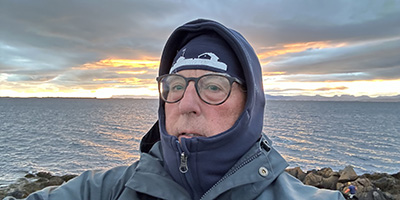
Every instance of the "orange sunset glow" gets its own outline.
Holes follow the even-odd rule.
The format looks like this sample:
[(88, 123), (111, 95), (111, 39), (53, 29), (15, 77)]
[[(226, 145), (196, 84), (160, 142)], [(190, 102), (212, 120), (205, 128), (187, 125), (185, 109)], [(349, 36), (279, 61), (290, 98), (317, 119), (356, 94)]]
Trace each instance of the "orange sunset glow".
[[(400, 33), (395, 23), (398, 12), (395, 6), (375, 2), (374, 10), (352, 9), (341, 12), (321, 12), (317, 9), (293, 9), (286, 6), (281, 8), (273, 6), (258, 6), (246, 11), (246, 6), (233, 4), (232, 9), (244, 14), (236, 19), (223, 13), (221, 4), (216, 2), (214, 12), (209, 12), (207, 4), (199, 5), (193, 10), (176, 10), (172, 13), (167, 10), (158, 11), (157, 15), (139, 14), (140, 10), (131, 13), (130, 9), (116, 6), (116, 10), (108, 10), (110, 15), (85, 9), (71, 11), (53, 4), (54, 12), (45, 12), (26, 9), (23, 16), (10, 12), (0, 20), (6, 28), (0, 30), (0, 97), (50, 97), (131, 98), (158, 98), (156, 79), (163, 48), (171, 32), (184, 23), (197, 18), (210, 18), (238, 31), (249, 41), (257, 54), (262, 67), (265, 94), (277, 96), (321, 96), (328, 97), (346, 95), (375, 97), (400, 95), (400, 62), (398, 54), (400, 50)], [(14, 6), (19, 9), (24, 5)], [(280, 11), (288, 8), (288, 12)]]
[(110, 68), (125, 68), (129, 69), (142, 68), (149, 68), (154, 69), (158, 68), (159, 62), (159, 61), (153, 59), (151, 60), (139, 60), (119, 59), (104, 59), (94, 63), (88, 63), (83, 65), (79, 67), (76, 68), (79, 69), (89, 69)]
[(338, 48), (342, 47), (346, 45), (345, 43), (333, 44), (329, 41), (323, 42), (325, 41), (320, 41), (318, 42), (310, 42), (300, 43), (284, 44), (272, 47), (267, 47), (261, 48), (262, 53), (258, 54), (259, 59), (262, 60), (266, 58), (276, 56), (292, 53), (296, 53), (308, 50), (309, 49), (313, 49), (334, 48)]
[[(84, 72), (88, 74), (101, 70), (109, 74), (110, 78), (93, 78), (88, 81), (95, 85), (89, 89), (83, 84), (72, 87), (58, 87), (51, 84), (51, 80), (47, 81), (38, 81), (29, 86), (24, 84), (18, 85), (9, 85), (5, 88), (1, 88), (2, 96), (19, 97), (85, 97), (108, 98), (117, 96), (121, 96), (157, 98), (157, 87), (155, 79), (158, 69), (159, 61), (153, 58), (148, 60), (112, 59), (107, 58), (91, 63), (86, 63), (80, 66), (71, 68), (76, 72)], [(280, 47), (262, 48), (260, 54), (258, 54), (260, 61), (264, 61), (263, 66), (264, 87), (267, 93), (273, 94), (294, 95), (313, 95), (317, 94), (327, 96), (331, 96), (345, 94), (351, 94), (356, 96), (367, 95), (375, 93), (374, 97), (381, 95), (397, 95), (389, 88), (399, 87), (400, 80), (382, 80), (360, 81), (336, 81), (333, 84), (331, 81), (317, 82), (298, 82), (285, 80), (285, 71), (266, 71), (265, 69), (273, 58), (277, 56), (305, 51), (309, 49), (339, 48), (345, 46), (345, 43), (333, 45), (328, 42), (310, 42), (308, 43), (301, 43), (287, 44)], [(138, 78), (137, 75), (147, 75), (146, 78)]]

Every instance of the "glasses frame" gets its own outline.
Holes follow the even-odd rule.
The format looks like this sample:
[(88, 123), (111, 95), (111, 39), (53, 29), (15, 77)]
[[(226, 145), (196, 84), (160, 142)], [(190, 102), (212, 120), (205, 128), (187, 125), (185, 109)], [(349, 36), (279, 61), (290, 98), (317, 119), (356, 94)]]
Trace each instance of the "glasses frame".
[[(243, 82), (240, 80), (227, 74), (223, 73), (209, 73), (198, 77), (186, 77), (182, 75), (178, 74), (165, 74), (158, 77), (156, 79), (158, 83), (158, 89), (161, 99), (167, 103), (176, 103), (178, 102), (184, 97), (185, 93), (190, 81), (193, 81), (195, 86), (196, 92), (199, 98), (204, 102), (210, 105), (220, 105), (224, 103), (229, 97), (231, 93), (233, 83), (236, 82), (243, 88)], [(229, 87), (229, 92), (225, 99), (222, 101), (218, 103), (212, 103), (208, 102), (201, 97), (198, 87), (198, 81), (202, 78), (209, 76), (221, 76), (228, 79), (230, 88)], [(162, 94), (161, 89), (161, 81), (168, 76), (177, 76), (182, 77), (185, 81), (186, 82), (183, 94), (180, 98), (174, 101), (167, 101)]]

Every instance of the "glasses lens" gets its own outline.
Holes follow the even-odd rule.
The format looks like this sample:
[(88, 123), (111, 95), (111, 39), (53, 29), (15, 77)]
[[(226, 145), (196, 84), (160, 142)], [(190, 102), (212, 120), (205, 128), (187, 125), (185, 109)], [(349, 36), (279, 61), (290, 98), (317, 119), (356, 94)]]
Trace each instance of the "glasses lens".
[(174, 75), (170, 75), (165, 77), (160, 80), (160, 90), (161, 96), (165, 102), (175, 102), (179, 101), (182, 97), (184, 93), (186, 86), (186, 82), (184, 78), (180, 76)]
[(197, 85), (199, 94), (202, 99), (207, 102), (211, 104), (218, 104), (226, 100), (226, 99), (229, 95), (231, 89), (231, 85), (229, 80), (225, 77), (220, 75), (208, 75), (200, 78)]

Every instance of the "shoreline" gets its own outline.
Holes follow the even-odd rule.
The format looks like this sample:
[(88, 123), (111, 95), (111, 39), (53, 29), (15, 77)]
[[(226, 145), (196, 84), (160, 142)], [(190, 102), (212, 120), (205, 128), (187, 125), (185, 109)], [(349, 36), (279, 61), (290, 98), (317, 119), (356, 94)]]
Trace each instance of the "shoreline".
[(49, 186), (58, 186), (74, 178), (79, 175), (72, 174), (68, 174), (60, 176), (53, 175), (49, 172), (39, 172), (35, 173), (28, 173), (23, 177), (17, 179), (13, 183), (3, 187), (0, 187), (0, 200), (7, 199), (13, 200), (16, 199), (22, 199), (26, 198), (30, 194), (40, 190)]
[[(382, 173), (377, 173), (357, 175), (352, 166), (347, 166), (342, 170), (334, 171), (330, 168), (316, 169), (305, 172), (299, 167), (289, 168), (284, 170), (301, 181), (305, 184), (317, 187), (322, 189), (337, 190), (346, 196), (344, 192), (347, 188), (349, 182), (357, 187), (357, 197), (361, 200), (372, 200), (379, 196), (382, 199), (392, 200), (400, 199), (400, 171), (394, 174)], [(68, 174), (60, 176), (53, 175), (49, 172), (39, 172), (37, 173), (27, 173), (25, 176), (18, 179), (13, 183), (4, 187), (0, 187), (0, 199), (24, 199), (30, 194), (49, 186), (57, 186), (67, 182), (78, 175)]]
[(317, 187), (322, 189), (337, 190), (341, 192), (347, 200), (348, 194), (345, 192), (350, 184), (356, 186), (357, 190), (356, 196), (360, 200), (374, 200), (378, 199), (383, 200), (400, 200), (400, 171), (393, 174), (375, 172), (371, 174), (367, 173), (361, 175), (357, 175), (352, 166), (348, 165), (342, 170), (334, 171), (330, 168), (324, 168), (317, 170), (310, 170), (306, 172), (297, 167), (284, 170), (301, 181), (305, 184)]

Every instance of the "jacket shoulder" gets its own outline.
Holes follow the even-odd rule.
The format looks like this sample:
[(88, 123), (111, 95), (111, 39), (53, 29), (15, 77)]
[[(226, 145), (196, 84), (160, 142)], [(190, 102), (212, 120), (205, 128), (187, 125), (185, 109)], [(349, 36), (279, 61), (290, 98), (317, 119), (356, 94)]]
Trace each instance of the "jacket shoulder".
[(275, 181), (268, 187), (263, 191), (257, 199), (263, 199), (267, 198), (276, 199), (283, 199), (288, 200), (292, 199), (301, 200), (313, 200), (313, 199), (317, 200), (321, 199), (328, 200), (344, 200), (343, 195), (338, 191), (324, 189), (320, 189), (313, 186), (305, 185), (300, 181), (286, 172), (281, 173)]
[(116, 167), (109, 170), (104, 171), (94, 170), (85, 172), (64, 184), (60, 186), (56, 187), (49, 187), (42, 190), (34, 193), (27, 197), (27, 200), (45, 200), (52, 199), (50, 200), (67, 199), (81, 200), (88, 199), (115, 199), (123, 189), (127, 181), (128, 181), (137, 165), (137, 162), (136, 162), (130, 166), (126, 166)]

